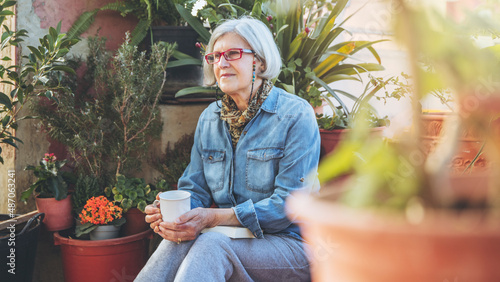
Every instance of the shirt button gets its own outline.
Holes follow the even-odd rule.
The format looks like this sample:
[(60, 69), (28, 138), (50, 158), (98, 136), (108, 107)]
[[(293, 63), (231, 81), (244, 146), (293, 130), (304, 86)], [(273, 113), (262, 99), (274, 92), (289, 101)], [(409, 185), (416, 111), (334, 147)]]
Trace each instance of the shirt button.
[(304, 182), (306, 180), (304, 178), (300, 178), (300, 182)]
[(214, 158), (211, 156), (210, 155), (208, 159), (211, 160)]

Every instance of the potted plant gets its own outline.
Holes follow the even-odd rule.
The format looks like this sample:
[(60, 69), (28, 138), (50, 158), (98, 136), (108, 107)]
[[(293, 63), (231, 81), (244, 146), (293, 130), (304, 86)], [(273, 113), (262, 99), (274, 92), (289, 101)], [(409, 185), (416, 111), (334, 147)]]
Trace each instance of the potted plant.
[(72, 207), (71, 204), (71, 195), (68, 195), (67, 183), (72, 181), (72, 174), (66, 171), (60, 169), (66, 164), (66, 160), (61, 161), (57, 160), (55, 155), (47, 153), (37, 166), (30, 165), (25, 168), (25, 170), (33, 171), (34, 176), (38, 179), (26, 190), (22, 193), (21, 200), (25, 202), (34, 192), (37, 193), (35, 198), (37, 209), (41, 212), (46, 214), (43, 222), (48, 231), (57, 231), (69, 228), (73, 225), (73, 220), (71, 214)]
[[(162, 190), (153, 189), (150, 185), (146, 184), (145, 180), (141, 178), (128, 178), (123, 175), (117, 175), (115, 185), (106, 187), (104, 191), (107, 197), (111, 199), (123, 209), (125, 219), (127, 221), (123, 229), (123, 234), (126, 236), (142, 232), (147, 230), (149, 226), (145, 221), (145, 217), (144, 210), (147, 205), (153, 203), (157, 194)], [(164, 181), (160, 181), (156, 187), (164, 188)]]
[[(312, 269), (314, 281), (328, 281), (332, 277), (344, 281), (455, 281), (494, 281), (500, 279), (500, 274), (493, 262), (499, 260), (500, 228), (498, 217), (499, 198), (498, 187), (498, 133), (491, 130), (490, 120), (498, 115), (499, 86), (489, 82), (498, 81), (498, 73), (493, 70), (498, 68), (499, 57), (496, 48), (478, 48), (467, 33), (486, 24), (487, 30), (499, 32), (498, 25), (473, 14), (467, 25), (458, 24), (419, 4), (399, 1), (401, 12), (397, 17), (396, 34), (408, 48), (415, 78), (415, 90), (412, 94), (414, 108), (412, 130), (403, 138), (386, 142), (378, 138), (366, 139), (368, 126), (359, 123), (334, 154), (321, 162), (318, 173), (323, 186), (318, 197), (299, 195), (290, 198), (289, 207), (301, 221), (305, 239), (311, 243), (314, 256)], [(452, 88), (459, 120), (446, 125), (447, 133), (440, 142), (439, 148), (426, 159), (420, 147), (421, 132), (419, 100), (424, 94), (444, 86)], [(458, 147), (460, 125), (473, 125), (485, 143), (485, 149), (494, 161), (489, 175), (464, 175), (459, 178), (450, 177), (449, 161)], [(427, 73), (421, 69), (417, 59), (423, 54), (433, 63), (436, 73)], [(327, 183), (331, 178), (347, 171), (353, 172), (343, 185), (332, 186)], [(469, 107), (467, 101), (476, 101), (475, 107)]]
[(90, 232), (90, 240), (101, 240), (117, 238), (119, 235), (120, 227), (127, 221), (122, 216), (122, 209), (111, 202), (104, 196), (100, 196), (96, 197), (93, 197), (89, 199), (79, 215), (82, 224), (76, 227), (75, 235), (79, 237)]
[(131, 170), (136, 171), (139, 162), (143, 160), (151, 141), (159, 137), (161, 129), (158, 106), (163, 87), (167, 81), (166, 68), (174, 48), (171, 44), (155, 44), (149, 54), (140, 51), (127, 40), (113, 56), (104, 47), (105, 39), (92, 38), (89, 42), (89, 55), (86, 62), (85, 74), (80, 77), (69, 76), (62, 79), (65, 90), (53, 93), (60, 103), (56, 104), (41, 98), (30, 107), (51, 138), (60, 142), (68, 148), (72, 163), (78, 175), (89, 175), (99, 179), (104, 187), (112, 182), (116, 174), (128, 174)]
[[(104, 195), (104, 187), (113, 185), (115, 174), (129, 175), (139, 173), (138, 169), (146, 158), (150, 144), (160, 135), (162, 124), (159, 118), (158, 104), (166, 79), (166, 68), (173, 49), (172, 44), (154, 44), (149, 52), (141, 52), (127, 40), (114, 54), (104, 49), (104, 39), (92, 38), (89, 42), (89, 52), (85, 67), (79, 68), (78, 75), (63, 76), (60, 80), (64, 89), (53, 93), (59, 102), (55, 104), (40, 97), (31, 108), (50, 137), (66, 146), (71, 157), (68, 162), (80, 178), (80, 182), (75, 188), (75, 195), (78, 199), (79, 206), (90, 198)], [(116, 278), (116, 274), (134, 278), (147, 261), (149, 241), (153, 234), (151, 229), (131, 235), (112, 239), (94, 241), (76, 237), (74, 228), (53, 234), (55, 245), (60, 245), (65, 279), (69, 281), (109, 281)], [(83, 186), (90, 183), (94, 187), (83, 188)], [(93, 270), (90, 274), (88, 268)]]
[(119, 12), (123, 17), (132, 15), (139, 20), (135, 28), (131, 33), (130, 40), (130, 44), (139, 46), (141, 50), (150, 50), (153, 43), (162, 42), (176, 43), (180, 51), (176, 50), (173, 54), (173, 59), (168, 68), (176, 68), (172, 70), (168, 70), (169, 81), (169, 85), (163, 89), (162, 100), (166, 102), (174, 102), (174, 95), (178, 90), (188, 87), (201, 85), (201, 80), (202, 72), (199, 66), (201, 63), (201, 57), (195, 46), (198, 36), (196, 32), (190, 27), (186, 25), (183, 19), (176, 9), (177, 4), (190, 14), (197, 0), (158, 0), (154, 1), (144, 0), (127, 0), (107, 4), (100, 8), (84, 12), (73, 24), (68, 33), (68, 37), (73, 38), (77, 38), (92, 25), (97, 14), (102, 11), (110, 11)]
[[(14, 131), (18, 126), (18, 122), (29, 117), (20, 115), (21, 111), (25, 105), (29, 104), (33, 97), (41, 96), (45, 96), (51, 100), (54, 90), (60, 89), (57, 85), (53, 87), (47, 85), (49, 74), (60, 71), (74, 73), (74, 70), (66, 66), (65, 56), (69, 51), (71, 47), (79, 41), (78, 39), (67, 39), (64, 34), (61, 34), (61, 23), (56, 28), (50, 27), (49, 33), (40, 39), (40, 46), (35, 47), (31, 46), (26, 47), (31, 51), (24, 59), (28, 61), (19, 65), (13, 65), (13, 59), (7, 56), (3, 57), (4, 64), (0, 64), (0, 72), (1, 84), (5, 92), (0, 93), (0, 115), (2, 118), (0, 125), (0, 143), (17, 148), (16, 143), (23, 143), (20, 139), (15, 136)], [(27, 31), (23, 29), (16, 31), (10, 30), (4, 25), (2, 25), (5, 29), (2, 34), (2, 43), (0, 51), (6, 50), (13, 47), (20, 47), (25, 37), (28, 37)], [(16, 1), (0, 1), (0, 12), (2, 15), (0, 18), (0, 26), (8, 17), (16, 15), (8, 9), (16, 4)], [(0, 162), (4, 163), (2, 155), (2, 150), (0, 147)]]
[[(384, 70), (379, 56), (373, 45), (385, 40), (373, 41), (339, 41), (340, 36), (348, 32), (343, 25), (352, 15), (342, 21), (341, 16), (348, 2), (347, 0), (338, 1), (334, 4), (322, 1), (308, 1), (304, 0), (284, 1), (274, 1), (258, 0), (249, 8), (227, 3), (216, 6), (212, 2), (199, 12), (207, 17), (212, 25), (224, 17), (236, 17), (245, 13), (259, 19), (269, 27), (274, 36), (282, 57), (282, 70), (274, 85), (308, 100), (313, 107), (321, 107), (324, 101), (330, 106), (333, 112), (333, 116), (321, 116), (318, 122), (321, 128), (322, 148), (322, 156), (331, 151), (345, 129), (349, 127), (353, 116), (362, 101), (371, 99), (378, 90), (391, 83), (401, 83), (395, 78), (383, 79), (370, 76), (369, 82), (364, 82), (361, 74)], [(332, 89), (331, 84), (346, 80), (354, 80), (366, 85), (364, 94), (352, 94), (339, 89)], [(210, 35), (198, 20), (178, 6), (177, 8), (191, 26), (199, 33), (201, 38), (207, 42)], [(176, 97), (181, 97), (195, 93), (203, 92), (211, 94), (214, 89), (208, 88), (193, 87), (184, 89), (176, 93)], [(363, 50), (370, 51), (376, 62), (358, 62), (355, 57), (356, 53)], [(373, 108), (372, 120), (375, 126), (384, 126), (388, 121), (378, 115)], [(347, 106), (347, 101), (354, 101), (355, 105), (352, 111)]]

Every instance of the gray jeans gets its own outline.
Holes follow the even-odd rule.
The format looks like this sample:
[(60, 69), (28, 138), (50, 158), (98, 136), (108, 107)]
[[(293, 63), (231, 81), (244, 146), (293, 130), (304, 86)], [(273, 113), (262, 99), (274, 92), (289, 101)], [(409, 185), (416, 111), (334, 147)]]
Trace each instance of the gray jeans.
[(200, 235), (196, 240), (178, 244), (167, 240), (162, 241), (147, 263), (138, 275), (135, 281), (141, 282), (188, 281), (239, 281), (310, 281), (309, 263), (301, 241), (287, 236), (266, 234), (264, 239), (232, 239), (220, 233), (209, 232)]

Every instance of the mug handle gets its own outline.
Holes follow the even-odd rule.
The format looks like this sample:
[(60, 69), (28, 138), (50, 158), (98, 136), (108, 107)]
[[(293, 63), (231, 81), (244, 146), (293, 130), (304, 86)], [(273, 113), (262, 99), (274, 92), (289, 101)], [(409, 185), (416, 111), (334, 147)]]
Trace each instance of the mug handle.
[(153, 204), (151, 204), (155, 207), (159, 208), (160, 204), (160, 201), (158, 200), (154, 200)]

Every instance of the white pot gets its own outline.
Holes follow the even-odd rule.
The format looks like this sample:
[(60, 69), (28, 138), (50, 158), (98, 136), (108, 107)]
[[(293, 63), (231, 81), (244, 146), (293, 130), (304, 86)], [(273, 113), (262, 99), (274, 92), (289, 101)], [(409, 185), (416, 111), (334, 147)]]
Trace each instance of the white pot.
[(90, 232), (90, 239), (93, 240), (104, 240), (109, 239), (118, 238), (119, 236), (120, 227), (119, 227), (112, 225), (101, 225), (103, 226), (98, 226), (97, 228)]

